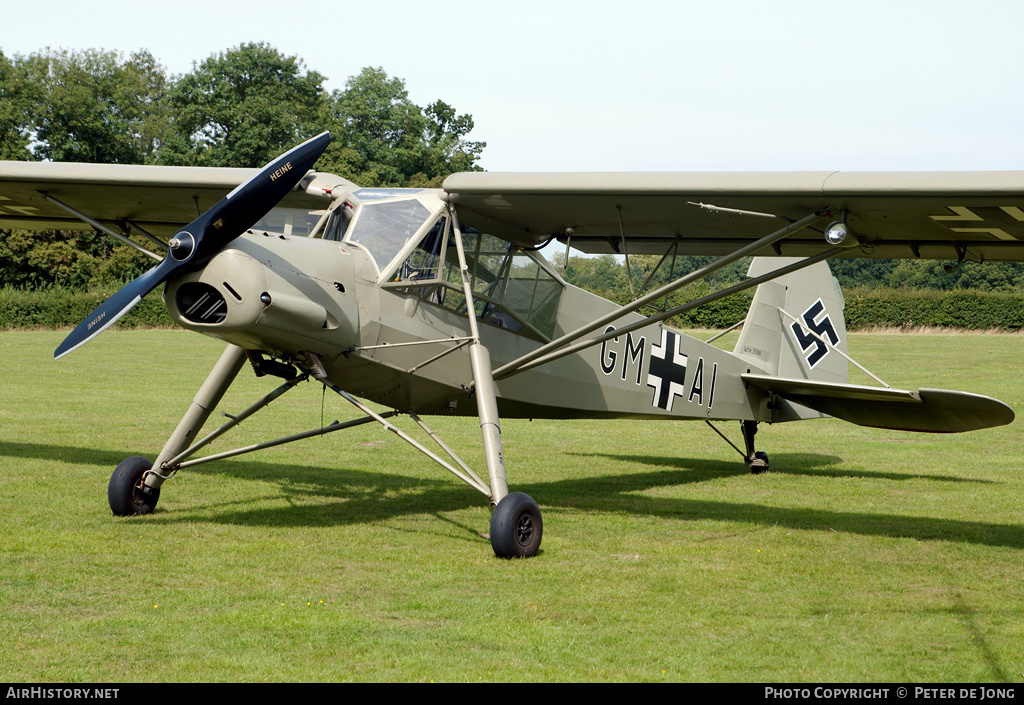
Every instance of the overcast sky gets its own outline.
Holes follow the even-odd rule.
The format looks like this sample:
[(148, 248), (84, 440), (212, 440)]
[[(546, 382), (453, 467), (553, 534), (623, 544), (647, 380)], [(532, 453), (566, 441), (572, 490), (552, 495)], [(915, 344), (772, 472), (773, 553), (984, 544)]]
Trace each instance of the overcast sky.
[(173, 74), (186, 72), (207, 56), (246, 42), (263, 41), (328, 77), (327, 88), (339, 88), (364, 66), (378, 66), (405, 80), (412, 99), (422, 106), (439, 98), (474, 116), (476, 127), (470, 138), (488, 142), (480, 164), (492, 171), (1024, 169), (1024, 40), (1024, 3), (1009, 0), (933, 1), (721, 0), (654, 2), (557, 1), (315, 2), (176, 0), (172, 3), (49, 1), (43, 4), (17, 3), (5, 7), (0, 47), (7, 56), (46, 48), (148, 50)]

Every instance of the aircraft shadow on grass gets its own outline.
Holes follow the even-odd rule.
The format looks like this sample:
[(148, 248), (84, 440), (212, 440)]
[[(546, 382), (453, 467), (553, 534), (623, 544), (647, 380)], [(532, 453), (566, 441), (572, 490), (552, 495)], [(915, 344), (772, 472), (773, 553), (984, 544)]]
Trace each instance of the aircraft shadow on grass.
[[(695, 458), (592, 454), (613, 464), (623, 462), (664, 468), (657, 470), (517, 484), (516, 489), (541, 498), (548, 508), (672, 518), (682, 521), (709, 520), (930, 541), (935, 540), (1024, 549), (1024, 526), (923, 517), (772, 506), (761, 504), (636, 495), (643, 490), (696, 483), (749, 473), (738, 463)], [(362, 470), (227, 460), (186, 470), (190, 473), (231, 476), (243, 480), (269, 482), (279, 491), (266, 499), (288, 499), (288, 507), (239, 509), (253, 500), (231, 500), (171, 511), (161, 509), (143, 521), (169, 524), (200, 521), (259, 526), (326, 526), (378, 522), (397, 517), (421, 514), (434, 515), (469, 532), (475, 540), (484, 540), (476, 531), (444, 517), (444, 513), (480, 506), (474, 492), (441, 475), (430, 479)], [(839, 457), (802, 453), (775, 455), (771, 472), (811, 476), (860, 477), (889, 480), (920, 479), (939, 482), (985, 482), (947, 476), (909, 475), (842, 469)], [(41, 444), (0, 442), (0, 457), (34, 458), (113, 467), (125, 456), (124, 452)]]
[[(950, 475), (916, 474), (893, 472), (881, 472), (851, 468), (839, 457), (805, 453), (773, 454), (773, 458), (781, 459), (771, 467), (771, 473), (796, 476), (877, 479), (896, 481), (922, 480), (940, 482), (982, 484), (997, 484), (989, 480), (969, 479)], [(619, 455), (595, 453), (574, 453), (578, 456), (599, 458), (647, 465), (689, 469), (698, 473), (708, 475), (708, 479), (715, 477), (748, 473), (744, 467), (736, 463), (683, 458), (670, 456), (634, 455)], [(724, 467), (720, 470), (714, 469), (719, 465)]]

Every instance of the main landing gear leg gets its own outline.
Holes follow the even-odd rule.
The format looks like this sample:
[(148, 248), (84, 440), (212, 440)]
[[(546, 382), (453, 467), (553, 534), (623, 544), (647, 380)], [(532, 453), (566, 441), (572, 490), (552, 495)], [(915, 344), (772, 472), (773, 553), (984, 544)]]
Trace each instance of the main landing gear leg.
[(108, 484), (108, 500), (113, 514), (121, 516), (150, 513), (155, 507), (159, 496), (160, 485), (170, 476), (163, 473), (161, 465), (189, 446), (236, 377), (246, 360), (245, 350), (229, 344), (197, 393), (189, 409), (153, 464), (138, 455), (128, 458), (117, 466)]
[(490, 524), (490, 539), (496, 556), (506, 558), (535, 556), (539, 549), (543, 529), (540, 511), (533, 499), (522, 493), (508, 493), (502, 449), (494, 379), (489, 352), (481, 343), (473, 298), (473, 291), (457, 214), (453, 208), (449, 222), (458, 257), (470, 327), (470, 337), (474, 340), (469, 349), (471, 369), (486, 458), (491, 499), (494, 510)]
[(768, 456), (764, 451), (755, 451), (754, 437), (757, 432), (757, 421), (742, 421), (741, 426), (746, 448), (745, 462), (753, 474), (759, 474), (764, 472), (771, 467)]
[(535, 501), (524, 493), (509, 493), (503, 457), (499, 418), (489, 353), (483, 345), (478, 342), (470, 346), (470, 357), (475, 386), (475, 392), (485, 453), (492, 504), (496, 505), (490, 523), (490, 538), (495, 555), (503, 558), (530, 557), (536, 555), (540, 546), (543, 528), (540, 510)]

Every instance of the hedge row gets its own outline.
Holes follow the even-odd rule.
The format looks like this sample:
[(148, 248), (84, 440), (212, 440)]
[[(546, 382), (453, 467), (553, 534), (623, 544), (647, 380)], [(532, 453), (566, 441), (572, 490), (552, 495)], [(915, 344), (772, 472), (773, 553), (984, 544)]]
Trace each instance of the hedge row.
[[(116, 291), (76, 291), (64, 289), (56, 289), (28, 291), (5, 288), (0, 290), (0, 329), (37, 328), (52, 329), (75, 326), (83, 320), (99, 305)], [(145, 298), (116, 323), (121, 328), (133, 328), (141, 326), (168, 327), (173, 326), (158, 291)]]
[(1024, 294), (996, 293), (971, 290), (930, 291), (916, 290), (856, 290), (845, 293), (847, 327), (852, 330), (877, 326), (890, 327), (930, 326), (978, 330), (1000, 329), (1009, 330), (1024, 330)]
[[(920, 326), (977, 330), (1001, 329), (1014, 331), (1024, 329), (1024, 294), (982, 292), (974, 290), (939, 291), (892, 289), (855, 289), (845, 293), (845, 314), (847, 329), (854, 330), (881, 327), (916, 327)], [(744, 318), (752, 298), (750, 291), (687, 312), (673, 319), (672, 324), (681, 327), (723, 328), (738, 322)]]
[[(995, 329), (1024, 330), (1024, 295), (968, 291), (874, 290), (852, 290), (846, 294), (846, 320), (848, 329), (853, 330), (874, 327), (928, 326), (982, 330)], [(42, 291), (27, 291), (5, 288), (0, 290), (0, 329), (74, 327), (114, 291), (97, 291), (85, 292), (57, 289)], [(671, 323), (679, 327), (724, 328), (743, 319), (750, 304), (750, 291), (702, 306), (673, 319)], [(131, 328), (141, 326), (168, 327), (172, 325), (160, 296), (154, 293), (144, 299), (118, 322), (118, 327)]]
[(746, 291), (721, 299), (703, 305), (672, 318), (669, 324), (681, 328), (703, 328), (708, 329), (725, 328), (737, 323), (746, 317), (753, 295), (751, 291)]

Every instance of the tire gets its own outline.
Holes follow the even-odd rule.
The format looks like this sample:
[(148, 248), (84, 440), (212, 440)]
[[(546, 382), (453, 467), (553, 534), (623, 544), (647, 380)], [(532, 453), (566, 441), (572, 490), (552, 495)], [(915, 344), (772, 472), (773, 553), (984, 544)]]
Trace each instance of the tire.
[(759, 465), (751, 466), (751, 472), (754, 474), (760, 474), (766, 472), (771, 467), (768, 456), (764, 451), (755, 451), (755, 460), (763, 461), (763, 465)]
[(499, 502), (491, 518), (490, 533), (492, 547), (496, 556), (500, 558), (523, 558), (535, 556), (540, 549), (543, 527), (540, 509), (534, 500), (524, 493), (510, 493)]
[(159, 498), (160, 489), (148, 488), (144, 493), (142, 485), (143, 476), (152, 466), (152, 462), (142, 456), (133, 456), (122, 461), (114, 470), (108, 484), (108, 501), (113, 514), (117, 516), (128, 516), (149, 514), (153, 511)]

